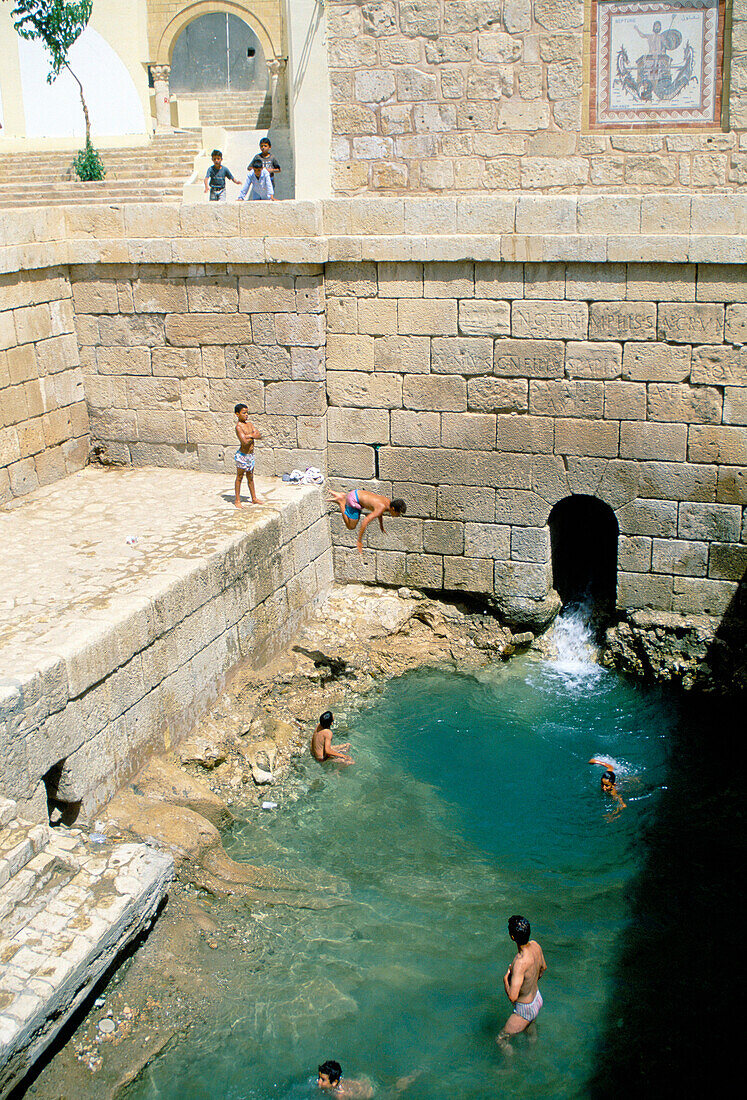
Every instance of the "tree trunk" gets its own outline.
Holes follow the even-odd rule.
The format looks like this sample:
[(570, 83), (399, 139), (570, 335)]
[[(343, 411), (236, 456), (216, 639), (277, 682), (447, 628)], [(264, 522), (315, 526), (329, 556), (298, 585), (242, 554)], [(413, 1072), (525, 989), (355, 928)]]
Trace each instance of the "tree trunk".
[(80, 98), (84, 115), (86, 136), (86, 148), (91, 144), (90, 136), (91, 131), (89, 114), (84, 96), (82, 84), (78, 78), (66, 62), (65, 67), (78, 85)]

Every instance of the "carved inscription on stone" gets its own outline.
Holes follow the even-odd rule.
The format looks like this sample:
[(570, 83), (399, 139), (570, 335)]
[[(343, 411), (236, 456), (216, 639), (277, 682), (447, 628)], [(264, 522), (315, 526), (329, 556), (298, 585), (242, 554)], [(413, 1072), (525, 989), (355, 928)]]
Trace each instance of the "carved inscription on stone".
[(504, 377), (553, 378), (563, 377), (564, 344), (560, 341), (526, 340), (505, 339), (496, 341), (494, 355), (494, 371), (496, 375)]

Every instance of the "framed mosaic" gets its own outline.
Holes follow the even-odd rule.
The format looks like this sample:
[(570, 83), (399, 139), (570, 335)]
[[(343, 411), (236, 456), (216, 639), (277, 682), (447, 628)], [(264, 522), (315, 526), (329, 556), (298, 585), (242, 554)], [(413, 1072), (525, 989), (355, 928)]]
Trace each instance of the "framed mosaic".
[(666, 128), (721, 128), (725, 9), (723, 0), (590, 0), (589, 27), (589, 126), (593, 129), (639, 130)]

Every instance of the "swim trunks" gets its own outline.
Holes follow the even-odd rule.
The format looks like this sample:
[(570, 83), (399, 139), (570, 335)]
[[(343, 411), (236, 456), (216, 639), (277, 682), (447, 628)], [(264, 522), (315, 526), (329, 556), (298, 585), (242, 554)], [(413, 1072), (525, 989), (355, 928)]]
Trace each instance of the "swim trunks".
[(543, 1005), (543, 1000), (539, 989), (536, 995), (532, 1002), (526, 1003), (516, 1001), (514, 1005), (513, 1012), (528, 1022), (534, 1021)]
[(253, 454), (246, 454), (239, 450), (238, 449), (234, 456), (237, 469), (245, 471), (249, 473), (253, 473), (255, 468), (255, 459)]
[(345, 514), (348, 518), (357, 522), (360, 517), (362, 510), (358, 497), (357, 490), (351, 490), (347, 495), (345, 507)]

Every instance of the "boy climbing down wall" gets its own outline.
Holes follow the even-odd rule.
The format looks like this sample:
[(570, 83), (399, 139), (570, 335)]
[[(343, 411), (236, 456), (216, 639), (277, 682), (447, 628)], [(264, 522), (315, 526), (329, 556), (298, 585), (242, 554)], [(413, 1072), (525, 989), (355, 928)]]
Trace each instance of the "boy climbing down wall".
[(383, 515), (387, 514), (395, 518), (404, 515), (407, 509), (406, 502), (399, 498), (392, 500), (385, 496), (361, 489), (355, 489), (347, 493), (330, 490), (329, 500), (335, 502), (339, 508), (346, 527), (351, 531), (355, 529), (364, 510), (369, 513), (362, 522), (357, 540), (357, 546), (359, 554), (363, 553), (362, 539), (365, 529), (372, 520), (378, 520), (381, 531), (384, 532)]
[(254, 441), (262, 438), (261, 434), (248, 419), (248, 408), (244, 403), (240, 403), (235, 406), (234, 412), (237, 417), (236, 432), (239, 442), (239, 448), (235, 453), (234, 458), (237, 470), (235, 484), (235, 507), (242, 507), (240, 493), (242, 477), (246, 476), (247, 485), (250, 492), (252, 503), (260, 504), (265, 502), (255, 494), (254, 477), (255, 460), (254, 455)]

